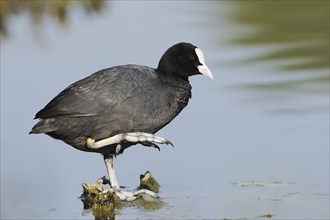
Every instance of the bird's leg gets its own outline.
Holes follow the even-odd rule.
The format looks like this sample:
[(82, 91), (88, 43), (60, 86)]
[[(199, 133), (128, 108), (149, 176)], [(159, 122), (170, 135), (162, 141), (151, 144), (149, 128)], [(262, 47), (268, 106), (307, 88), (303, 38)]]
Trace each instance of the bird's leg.
[(173, 146), (173, 144), (168, 140), (158, 136), (156, 136), (153, 134), (142, 132), (129, 132), (131, 133), (126, 133), (118, 134), (114, 136), (97, 141), (91, 138), (87, 138), (86, 143), (87, 147), (94, 149), (102, 148), (103, 147), (114, 144), (118, 144), (124, 141), (135, 143), (140, 143), (149, 146), (153, 146), (158, 147), (157, 144), (169, 144)]
[(117, 180), (113, 166), (113, 155), (104, 155), (104, 160), (107, 170), (109, 177), (110, 184), (113, 189), (118, 188), (118, 189), (120, 188)]
[(159, 196), (155, 193), (149, 190), (143, 189), (135, 192), (131, 192), (121, 191), (120, 188), (119, 184), (116, 177), (113, 165), (113, 159), (114, 155), (104, 155), (104, 159), (106, 167), (108, 172), (110, 184), (112, 189), (115, 193), (121, 200), (132, 201), (136, 199), (138, 195), (142, 194), (146, 194), (151, 196), (153, 197), (157, 197)]
[(133, 193), (129, 192), (122, 192), (118, 183), (115, 173), (113, 165), (113, 159), (114, 155), (104, 155), (104, 161), (108, 172), (110, 184), (112, 189), (115, 193), (121, 200), (132, 201), (136, 199), (136, 198)]

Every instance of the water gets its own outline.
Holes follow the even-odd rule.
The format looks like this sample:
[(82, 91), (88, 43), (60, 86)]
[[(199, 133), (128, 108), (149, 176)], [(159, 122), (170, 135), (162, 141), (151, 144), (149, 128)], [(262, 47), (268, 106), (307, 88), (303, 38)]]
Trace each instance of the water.
[[(135, 207), (126, 207), (117, 214), (116, 219), (213, 218), (266, 218), (267, 213), (277, 218), (314, 219), (329, 219), (329, 71), (320, 60), (320, 65), (305, 66), (301, 57), (282, 55), (277, 58), (263, 58), (262, 55), (270, 55), (282, 49), (296, 48), (296, 44), (285, 38), (286, 30), (278, 30), (283, 40), (273, 40), (267, 35), (252, 42), (248, 40), (249, 36), (262, 31), (266, 24), (255, 24), (247, 15), (256, 16), (262, 11), (244, 3), (216, 2), (124, 2), (114, 1), (106, 4), (100, 14), (88, 16), (77, 9), (72, 9), (64, 28), (49, 20), (35, 33), (31, 31), (27, 13), (10, 20), (10, 38), (2, 42), (1, 49), (1, 218), (6, 219), (28, 218), (35, 219), (53, 218), (92, 219), (94, 215), (83, 210), (79, 197), (82, 191), (81, 182), (91, 182), (104, 175), (106, 171), (100, 155), (80, 152), (45, 135), (27, 135), (34, 123), (32, 119), (35, 113), (67, 85), (100, 69), (120, 64), (133, 63), (151, 66), (157, 66), (160, 57), (169, 46), (180, 41), (192, 42), (202, 48), (206, 57), (206, 61), (214, 76), (214, 81), (198, 76), (192, 78), (193, 97), (188, 106), (173, 122), (160, 131), (159, 135), (173, 141), (175, 148), (162, 146), (161, 152), (135, 145), (114, 161), (120, 185), (134, 187), (139, 183), (139, 175), (150, 169), (161, 185), (160, 197), (167, 204), (157, 211), (148, 211)], [(322, 31), (304, 38), (312, 40), (316, 34), (322, 48), (330, 44), (321, 40)], [(310, 48), (308, 43), (301, 39), (299, 48)], [(309, 15), (310, 19), (320, 25), (319, 16)], [(319, 54), (320, 48), (310, 58), (323, 57)], [(248, 14), (240, 20), (243, 10)]]

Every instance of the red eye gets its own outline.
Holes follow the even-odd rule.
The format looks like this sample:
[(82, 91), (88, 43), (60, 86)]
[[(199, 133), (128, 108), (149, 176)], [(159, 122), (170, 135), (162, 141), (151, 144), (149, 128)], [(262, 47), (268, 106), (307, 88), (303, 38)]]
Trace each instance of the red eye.
[(189, 57), (189, 59), (194, 60), (195, 58), (196, 57), (192, 54), (190, 54)]

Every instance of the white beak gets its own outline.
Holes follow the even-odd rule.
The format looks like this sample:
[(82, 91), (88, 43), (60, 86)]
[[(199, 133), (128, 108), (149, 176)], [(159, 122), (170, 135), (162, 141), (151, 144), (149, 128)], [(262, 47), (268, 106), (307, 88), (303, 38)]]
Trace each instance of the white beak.
[(198, 68), (198, 69), (201, 74), (212, 80), (213, 80), (213, 76), (211, 72), (207, 66), (206, 66), (204, 58), (204, 55), (201, 49), (197, 48), (196, 47), (195, 51), (200, 63), (202, 64), (196, 67)]

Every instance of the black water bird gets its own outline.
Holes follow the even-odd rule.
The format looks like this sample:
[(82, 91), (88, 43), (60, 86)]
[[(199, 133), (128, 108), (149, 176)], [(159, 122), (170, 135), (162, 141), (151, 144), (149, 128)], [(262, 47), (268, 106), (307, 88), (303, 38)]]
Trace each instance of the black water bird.
[(158, 148), (157, 144), (171, 144), (171, 142), (154, 134), (174, 119), (188, 103), (191, 96), (191, 86), (187, 77), (201, 74), (213, 80), (211, 72), (205, 64), (203, 51), (190, 43), (178, 43), (169, 48), (161, 58), (156, 69), (150, 67), (138, 65), (123, 65), (101, 70), (87, 77), (72, 84), (61, 92), (36, 114), (35, 119), (39, 119), (38, 123), (33, 127), (30, 133), (44, 133), (54, 138), (59, 139), (79, 150), (103, 154), (110, 180), (110, 184), (120, 198), (124, 200), (134, 199), (138, 193), (154, 194), (145, 190), (133, 193), (121, 192), (113, 167), (113, 156), (122, 153), (126, 148), (139, 143), (146, 146)]

